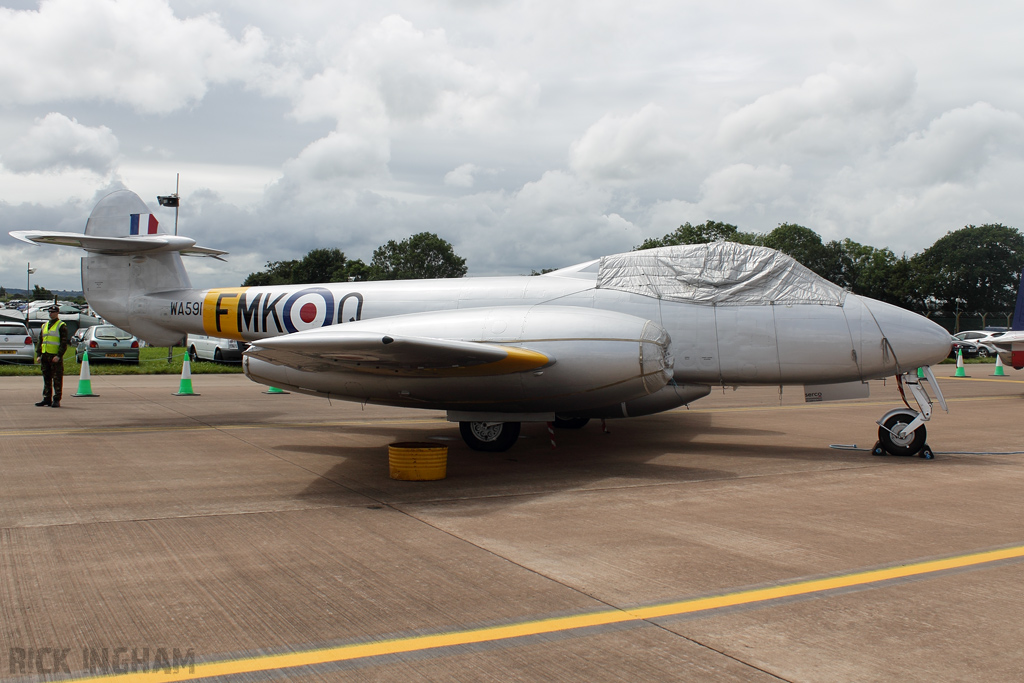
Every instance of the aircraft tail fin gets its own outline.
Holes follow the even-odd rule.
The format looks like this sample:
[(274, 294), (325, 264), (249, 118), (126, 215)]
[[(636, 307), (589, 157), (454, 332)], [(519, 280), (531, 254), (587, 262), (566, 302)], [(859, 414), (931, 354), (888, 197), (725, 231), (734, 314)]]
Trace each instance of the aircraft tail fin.
[(181, 254), (219, 257), (227, 252), (198, 246), (193, 239), (169, 234), (162, 230), (158, 220), (139, 196), (129, 190), (120, 190), (105, 196), (91, 212), (84, 234), (63, 232), (21, 231), (9, 233), (22, 241), (82, 248), (88, 253), (82, 260), (82, 284), (85, 296), (94, 310), (110, 322), (146, 340), (156, 343), (174, 343), (181, 335), (142, 317), (133, 317), (131, 313), (146, 295), (162, 292), (192, 289), (190, 281), (181, 259)]

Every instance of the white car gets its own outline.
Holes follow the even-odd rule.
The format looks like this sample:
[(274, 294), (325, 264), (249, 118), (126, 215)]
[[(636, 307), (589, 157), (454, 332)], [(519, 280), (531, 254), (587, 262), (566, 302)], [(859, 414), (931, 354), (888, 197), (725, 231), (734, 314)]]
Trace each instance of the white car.
[(35, 360), (35, 344), (27, 328), (24, 323), (4, 320), (0, 322), (0, 363), (23, 363), (32, 364)]
[(956, 340), (969, 342), (977, 346), (977, 355), (984, 358), (993, 357), (997, 354), (998, 349), (987, 342), (989, 337), (994, 333), (987, 331), (974, 330), (956, 333), (953, 337)]
[(186, 341), (186, 346), (192, 363), (201, 360), (210, 360), (218, 362), (227, 362), (236, 363), (241, 361), (243, 351), (248, 347), (248, 343), (238, 341), (196, 334), (188, 334)]

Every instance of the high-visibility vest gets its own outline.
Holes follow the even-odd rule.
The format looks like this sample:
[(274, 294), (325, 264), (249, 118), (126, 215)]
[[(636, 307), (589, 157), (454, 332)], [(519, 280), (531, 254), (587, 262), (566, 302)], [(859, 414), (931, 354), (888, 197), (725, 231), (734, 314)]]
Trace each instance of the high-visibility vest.
[(41, 353), (52, 354), (56, 355), (58, 353), (60, 344), (60, 327), (66, 324), (59, 319), (55, 321), (49, 321), (44, 324), (41, 331), (42, 336)]

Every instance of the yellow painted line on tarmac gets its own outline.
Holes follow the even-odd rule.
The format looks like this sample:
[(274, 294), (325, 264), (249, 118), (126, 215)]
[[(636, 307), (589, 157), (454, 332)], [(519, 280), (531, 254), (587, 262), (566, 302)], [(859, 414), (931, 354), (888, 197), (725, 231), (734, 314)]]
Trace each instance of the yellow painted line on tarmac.
[(991, 382), (1024, 384), (1024, 380), (1015, 380), (1006, 378), (1005, 376), (1001, 377), (959, 377), (951, 376), (949, 377), (937, 377), (937, 379), (960, 381), (974, 381)]
[(60, 427), (18, 430), (0, 430), (0, 437), (53, 435), (57, 434), (70, 435), (166, 432), (186, 432), (217, 431), (252, 429), (274, 429), (319, 428), (353, 426), (382, 426), (432, 424), (449, 424), (444, 417), (433, 418), (321, 422), (253, 423), (247, 424), (154, 426), (91, 428)]
[(492, 642), (559, 632), (696, 613), (836, 590), (972, 567), (978, 567), (998, 561), (1024, 557), (1024, 545), (853, 573), (834, 577), (795, 581), (774, 586), (630, 609), (610, 609), (572, 616), (560, 617), (475, 629), (347, 645), (323, 649), (197, 664), (189, 670), (182, 666), (177, 672), (166, 668), (143, 673), (64, 679), (77, 682), (114, 680), (127, 682), (146, 681), (186, 681), (218, 676), (229, 676), (318, 665), (464, 645)]

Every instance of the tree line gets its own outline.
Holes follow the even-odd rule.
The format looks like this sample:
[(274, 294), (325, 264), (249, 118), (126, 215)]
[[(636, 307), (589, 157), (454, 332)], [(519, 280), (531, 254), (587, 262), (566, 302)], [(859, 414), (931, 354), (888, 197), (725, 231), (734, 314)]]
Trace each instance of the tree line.
[(349, 259), (338, 248), (322, 248), (311, 250), (302, 259), (268, 262), (265, 270), (249, 274), (242, 286), (257, 286), (376, 280), (441, 278), (463, 277), (467, 271), (465, 259), (456, 254), (451, 244), (433, 233), (423, 232), (399, 242), (391, 240), (375, 250), (369, 265), (358, 259)]
[(696, 225), (686, 223), (663, 237), (646, 239), (636, 250), (663, 246), (728, 241), (770, 247), (786, 253), (822, 277), (855, 293), (913, 310), (979, 313), (1013, 311), (1024, 261), (1024, 236), (1018, 229), (1000, 224), (971, 225), (949, 232), (923, 251), (912, 256), (897, 255), (887, 248), (877, 248), (847, 239), (824, 242), (816, 232), (798, 224), (784, 223), (768, 233), (743, 232), (733, 225), (710, 220)]

